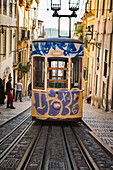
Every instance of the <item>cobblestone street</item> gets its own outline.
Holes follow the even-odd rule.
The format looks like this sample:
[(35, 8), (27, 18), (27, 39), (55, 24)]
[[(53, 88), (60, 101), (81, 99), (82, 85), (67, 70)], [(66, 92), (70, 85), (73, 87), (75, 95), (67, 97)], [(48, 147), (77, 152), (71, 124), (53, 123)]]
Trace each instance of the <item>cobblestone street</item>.
[(92, 104), (87, 104), (85, 100), (84, 102), (84, 111), (83, 120), (89, 125), (92, 129), (95, 135), (96, 135), (104, 142), (110, 147), (113, 149), (113, 113), (111, 112), (105, 112), (104, 110), (98, 109), (94, 106), (90, 105)]
[(7, 110), (6, 105), (7, 104), (1, 105), (0, 110), (0, 125), (4, 124), (4, 123), (20, 114), (26, 110), (31, 106), (31, 99), (28, 98), (30, 97), (23, 97), (23, 102), (20, 102), (19, 100), (16, 102), (14, 102), (14, 107), (15, 105), (16, 109), (12, 109), (8, 108)]

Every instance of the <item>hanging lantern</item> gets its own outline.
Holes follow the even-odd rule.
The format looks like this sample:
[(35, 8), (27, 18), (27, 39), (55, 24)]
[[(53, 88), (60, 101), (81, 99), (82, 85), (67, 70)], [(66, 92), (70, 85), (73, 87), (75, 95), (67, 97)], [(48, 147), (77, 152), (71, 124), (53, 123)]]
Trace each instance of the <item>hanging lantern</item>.
[(88, 32), (87, 30), (86, 35), (88, 42), (91, 41), (92, 36), (92, 32), (90, 30), (90, 26), (88, 26)]

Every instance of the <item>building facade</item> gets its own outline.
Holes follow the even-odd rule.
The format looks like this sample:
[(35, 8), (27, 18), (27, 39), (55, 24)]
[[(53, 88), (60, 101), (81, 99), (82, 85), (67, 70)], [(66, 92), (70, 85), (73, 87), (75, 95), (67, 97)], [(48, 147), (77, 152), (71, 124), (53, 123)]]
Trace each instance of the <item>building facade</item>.
[[(84, 66), (83, 64), (84, 71), (83, 69), (84, 73), (83, 86), (85, 90), (84, 93), (84, 95), (85, 97), (89, 95), (92, 90), (92, 86), (93, 80), (92, 81), (93, 73), (93, 64), (94, 50), (95, 46), (94, 48), (94, 30), (95, 14), (95, 7), (96, 9), (95, 1), (87, 1), (85, 5), (85, 12), (82, 18), (83, 22), (83, 33), (84, 49)], [(86, 34), (88, 30), (89, 29), (92, 33), (90, 41), (87, 38)]]
[(13, 77), (13, 61), (16, 55), (17, 43), (17, 1), (15, 0), (1, 0), (0, 3), (0, 78), (2, 78), (5, 87), (6, 82), (8, 81), (8, 77), (9, 75)]
[(25, 96), (27, 95), (28, 87), (29, 82), (30, 84), (31, 78), (31, 49), (31, 43), (34, 38), (33, 33), (37, 34), (36, 33), (37, 30), (36, 30), (38, 26), (38, 22), (36, 21), (37, 15), (37, 13), (39, 1), (34, 1), (36, 0), (29, 1), (19, 0), (18, 2), (18, 6), (17, 23), (17, 57), (15, 58), (14, 75), (15, 85), (19, 78), (20, 79), (21, 79), (23, 85), (23, 93), (22, 91), (23, 96)]
[(94, 60), (95, 66), (93, 69), (94, 74), (93, 75), (93, 79), (94, 85), (92, 91), (92, 104), (93, 104), (98, 107), (102, 108), (107, 111), (111, 109), (112, 107), (113, 100), (112, 99), (112, 83), (113, 79), (112, 74), (113, 51), (112, 52), (113, 40), (113, 4), (112, 0), (97, 0), (96, 3), (95, 23), (95, 29), (94, 27), (95, 37), (95, 41), (96, 47), (95, 52), (95, 56)]
[[(91, 58), (92, 62), (91, 63), (87, 69), (89, 73), (88, 72), (88, 78), (91, 73), (91, 81), (89, 77), (87, 83), (87, 89), (85, 86), (86, 92), (86, 96), (91, 89), (92, 93), (92, 97), (91, 104), (97, 106), (95, 107), (101, 108), (107, 111), (113, 109), (113, 1), (111, 0), (94, 0), (94, 2), (92, 1), (87, 1), (87, 5), (88, 4), (94, 3), (94, 20), (93, 24), (94, 26), (92, 32), (93, 36), (91, 41), (89, 42)], [(87, 21), (84, 17), (84, 23), (86, 20), (86, 25), (88, 25), (89, 18)], [(92, 50), (92, 48), (94, 50), (92, 55), (91, 51)], [(84, 64), (88, 63), (85, 59)], [(93, 10), (93, 7), (91, 7), (91, 10)], [(86, 51), (86, 53), (88, 48), (87, 46)], [(88, 14), (84, 14), (84, 16), (86, 15)], [(93, 47), (90, 46), (93, 45)], [(84, 27), (85, 29), (85, 24)]]
[[(31, 67), (30, 69), (31, 61), (31, 46), (32, 40), (34, 40), (34, 37), (32, 37), (32, 33), (33, 33), (37, 36), (35, 38), (38, 38), (38, 20), (37, 18), (38, 14), (38, 10), (39, 0), (28, 0), (30, 1), (24, 0), (18, 0), (20, 1), (14, 0), (1, 0), (0, 3), (0, 78), (2, 78), (5, 87), (9, 75), (12, 76), (12, 84), (14, 89), (15, 89), (15, 85), (19, 78), (20, 79), (21, 79), (23, 86), (23, 93), (22, 91), (23, 96), (27, 95), (28, 84), (30, 83), (31, 79)], [(13, 98), (15, 95), (15, 90), (13, 90)]]

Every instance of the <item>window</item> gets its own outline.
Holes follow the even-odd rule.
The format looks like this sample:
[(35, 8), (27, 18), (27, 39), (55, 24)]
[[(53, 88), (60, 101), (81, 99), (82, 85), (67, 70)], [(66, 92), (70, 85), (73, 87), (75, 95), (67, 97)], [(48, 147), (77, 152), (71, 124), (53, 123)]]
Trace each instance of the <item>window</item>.
[(7, 0), (3, 0), (3, 14), (5, 14), (6, 16), (7, 12), (6, 14), (7, 10)]
[[(1, 43), (2, 45), (1, 40), (1, 33), (0, 35), (0, 55), (2, 53), (1, 50)], [(1, 56), (0, 58), (1, 60)]]
[(6, 55), (6, 30), (4, 30), (3, 37), (3, 51), (5, 57)]
[(84, 80), (87, 81), (88, 79), (88, 68), (86, 67), (84, 67), (84, 73), (83, 77), (84, 75)]
[(71, 81), (71, 88), (80, 88), (80, 63), (81, 65), (80, 61), (82, 60), (78, 59), (72, 59), (72, 74), (71, 78), (72, 76)]
[(87, 1), (85, 4), (85, 13), (87, 13)]
[(12, 30), (10, 30), (10, 32), (9, 37), (10, 35), (9, 39), (10, 41), (9, 45), (10, 49), (9, 47), (10, 53), (11, 55), (12, 49)]
[(97, 0), (97, 8), (96, 17), (98, 18), (99, 6), (99, 0)]
[(1, 13), (1, 0), (0, 1), (0, 15)]
[(88, 44), (87, 38), (85, 38), (84, 41), (84, 47), (87, 48)]
[(11, 18), (12, 16), (12, 0), (8, 1), (10, 2), (9, 5), (9, 12)]
[(89, 8), (91, 12), (92, 4), (92, 0), (90, 0), (90, 7)]
[(15, 9), (15, 18), (17, 14), (17, 0), (15, 0), (15, 5), (14, 3)]
[(109, 12), (112, 12), (113, 1), (111, 0), (110, 1), (110, 5)]
[(22, 34), (21, 41), (24, 41), (25, 35), (25, 30), (22, 30)]
[(97, 95), (97, 91), (98, 81), (98, 75), (96, 75), (96, 86), (95, 91), (95, 95)]
[(104, 12), (105, 8), (104, 10), (105, 6), (105, 0), (103, 0), (102, 11), (102, 15), (104, 15)]
[(108, 50), (105, 50), (105, 54), (104, 67), (104, 75), (106, 78), (107, 74), (107, 60)]
[(98, 48), (97, 53), (97, 70), (99, 70), (99, 66), (100, 54), (100, 48)]
[(33, 62), (33, 82), (34, 80), (33, 84), (33, 88), (40, 89), (44, 89), (44, 58), (42, 57), (34, 57)]
[(105, 107), (106, 99), (106, 85), (103, 81), (103, 87), (102, 100), (103, 107)]
[(18, 63), (21, 62), (21, 50), (18, 54)]
[(24, 61), (24, 65), (26, 65), (26, 56), (27, 58), (26, 53), (26, 48), (24, 51), (24, 57), (23, 55)]
[(66, 75), (68, 68), (67, 70), (67, 65), (68, 59), (66, 59), (56, 58), (58, 59), (54, 58), (55, 59), (51, 58), (49, 59), (48, 60), (48, 87), (53, 88), (66, 88), (67, 86), (67, 75)]
[(30, 30), (28, 30), (27, 35), (28, 41), (30, 38)]

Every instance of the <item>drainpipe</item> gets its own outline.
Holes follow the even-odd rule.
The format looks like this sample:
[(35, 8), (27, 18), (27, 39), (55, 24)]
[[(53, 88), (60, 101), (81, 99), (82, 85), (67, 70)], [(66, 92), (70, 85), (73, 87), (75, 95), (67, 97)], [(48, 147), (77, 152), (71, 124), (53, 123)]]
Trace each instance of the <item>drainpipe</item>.
[(109, 55), (109, 61), (108, 70), (109, 68), (108, 72), (107, 83), (106, 96), (106, 107), (105, 111), (109, 111), (108, 100), (108, 91), (109, 87), (110, 73), (111, 59), (111, 54), (112, 44), (112, 40), (113, 26), (113, 21), (112, 23), (112, 33), (110, 35), (110, 42)]
[[(111, 108), (113, 111), (113, 77), (112, 79), (112, 96), (111, 101), (112, 99)], [(112, 36), (113, 34), (113, 20), (112, 22)]]

